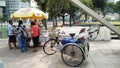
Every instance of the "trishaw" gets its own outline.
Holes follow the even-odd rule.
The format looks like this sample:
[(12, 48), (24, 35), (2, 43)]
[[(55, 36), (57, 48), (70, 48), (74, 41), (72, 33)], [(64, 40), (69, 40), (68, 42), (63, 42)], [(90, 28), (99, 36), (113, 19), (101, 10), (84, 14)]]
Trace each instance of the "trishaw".
[[(61, 54), (62, 59), (66, 65), (73, 67), (79, 66), (83, 61), (84, 60), (85, 60), (88, 55), (89, 50), (90, 46), (89, 48), (89, 44), (88, 40), (91, 39), (89, 40), (94, 40), (98, 34), (99, 32), (99, 28), (92, 31), (91, 31), (90, 27), (89, 29), (83, 28), (80, 32), (78, 36), (77, 34), (77, 39), (75, 33), (70, 33), (70, 35), (69, 33), (70, 37), (64, 38), (60, 40), (59, 38), (61, 33), (59, 28), (58, 30), (57, 28), (57, 34), (55, 38), (51, 38), (47, 41), (45, 43), (43, 47), (43, 49), (44, 53), (48, 55), (52, 55), (58, 51), (62, 53)], [(88, 35), (88, 36), (86, 39), (85, 36), (87, 33)], [(81, 36), (79, 35), (83, 34), (86, 33), (86, 34)], [(96, 36), (95, 34), (96, 32)]]

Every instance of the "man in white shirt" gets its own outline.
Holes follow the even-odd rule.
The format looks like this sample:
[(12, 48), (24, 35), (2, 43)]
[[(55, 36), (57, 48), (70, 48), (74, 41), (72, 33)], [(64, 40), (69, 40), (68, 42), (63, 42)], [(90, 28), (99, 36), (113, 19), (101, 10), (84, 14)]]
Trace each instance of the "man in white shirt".
[(8, 44), (10, 49), (14, 49), (13, 48), (11, 45), (12, 42), (13, 44), (16, 49), (16, 39), (15, 32), (13, 26), (13, 21), (11, 20), (9, 20), (8, 31), (9, 39)]

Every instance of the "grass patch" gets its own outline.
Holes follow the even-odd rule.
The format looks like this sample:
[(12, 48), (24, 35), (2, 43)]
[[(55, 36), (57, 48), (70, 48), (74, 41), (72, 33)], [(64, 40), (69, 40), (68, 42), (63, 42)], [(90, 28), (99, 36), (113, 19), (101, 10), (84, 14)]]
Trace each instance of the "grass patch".
[(116, 25), (120, 25), (120, 21), (115, 21), (111, 22), (112, 24)]
[[(77, 26), (83, 26), (96, 25), (104, 25), (102, 23), (98, 22), (90, 22), (86, 23), (82, 22), (81, 23), (75, 24), (72, 25)], [(120, 30), (120, 21), (109, 21), (111, 24), (116, 25), (114, 26)], [(112, 31), (111, 30), (111, 35), (118, 35)]]

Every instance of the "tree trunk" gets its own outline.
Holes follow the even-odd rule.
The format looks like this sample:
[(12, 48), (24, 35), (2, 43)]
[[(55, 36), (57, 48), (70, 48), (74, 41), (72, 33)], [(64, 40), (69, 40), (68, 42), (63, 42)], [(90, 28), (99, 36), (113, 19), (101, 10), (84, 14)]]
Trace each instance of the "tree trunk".
[[(46, 14), (46, 3), (43, 3), (42, 6), (43, 13), (44, 11)], [(43, 23), (45, 27), (46, 31), (47, 30), (47, 26), (46, 19), (42, 20), (45, 21)]]
[(65, 16), (64, 15), (62, 16), (63, 26), (65, 23), (65, 18), (64, 20)]
[(101, 13), (103, 14), (103, 18), (105, 18), (105, 14), (106, 15), (104, 11)]
[(72, 14), (71, 9), (71, 2), (70, 5), (70, 28), (71, 26), (71, 12)]
[[(41, 5), (41, 10), (46, 13), (46, 4), (48, 3), (42, 3), (41, 0), (35, 0), (40, 7)], [(44, 19), (43, 21), (42, 19), (42, 24), (43, 24), (46, 30), (47, 30), (47, 26), (46, 19)]]
[(72, 14), (72, 18), (73, 24), (75, 21), (74, 14), (73, 16)]
[(70, 28), (71, 26), (71, 22), (72, 18), (71, 17), (71, 13), (70, 15), (70, 20), (69, 18), (70, 22)]
[(46, 30), (47, 30), (47, 26), (46, 19), (45, 19), (41, 21), (43, 22), (42, 23)]
[(87, 20), (87, 14), (85, 12), (85, 23)]
[(55, 16), (56, 28), (58, 26), (57, 19), (57, 13), (56, 11)]
[(53, 17), (53, 27), (55, 27), (55, 17)]

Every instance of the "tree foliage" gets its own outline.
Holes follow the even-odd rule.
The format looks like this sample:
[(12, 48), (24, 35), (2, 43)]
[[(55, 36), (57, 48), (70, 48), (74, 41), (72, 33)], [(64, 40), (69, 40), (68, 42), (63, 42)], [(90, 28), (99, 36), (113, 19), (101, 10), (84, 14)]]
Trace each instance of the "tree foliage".
[(27, 3), (25, 2), (29, 3), (29, 7), (31, 5), (30, 1), (31, 3), (31, 0), (20, 0), (25, 3)]
[(4, 17), (0, 17), (0, 21), (4, 21), (2, 22), (7, 21), (7, 18)]
[(93, 6), (95, 8), (99, 9), (104, 10), (106, 5), (107, 5), (107, 0), (92, 0)]
[[(70, 19), (73, 19), (73, 23), (74, 21), (74, 17), (76, 16), (76, 12), (80, 11), (78, 8), (73, 5), (72, 6), (70, 2), (67, 1), (69, 0), (35, 0), (33, 1), (37, 1), (36, 2), (39, 7), (39, 9), (40, 9), (45, 12), (47, 11), (49, 14), (49, 19), (50, 17), (53, 21), (53, 25), (56, 26), (57, 26), (57, 17), (60, 17), (61, 16), (63, 20), (63, 25), (64, 23), (64, 19), (66, 15), (64, 14), (66, 14), (70, 15)], [(113, 5), (109, 4), (108, 6), (107, 4), (107, 0), (80, 0), (80, 1), (90, 8), (95, 10), (99, 12), (99, 11), (105, 15), (108, 10), (108, 9), (108, 8), (105, 8), (108, 7), (110, 5), (112, 6), (110, 7), (109, 8), (113, 7)], [(85, 17), (87, 21), (87, 17), (88, 15), (83, 11), (82, 10), (80, 16), (83, 14), (85, 14)], [(29, 0), (22, 0), (25, 1), (31, 1)], [(46, 23), (42, 24), (46, 26)], [(109, 10), (110, 12), (112, 9)], [(119, 6), (119, 3), (118, 4)]]
[[(93, 5), (92, 0), (79, 0), (88, 7), (92, 9), (93, 7), (92, 8)], [(84, 15), (85, 17), (85, 22), (88, 18), (88, 14), (81, 10), (81, 12), (80, 16)]]
[(93, 9), (97, 11), (99, 15), (101, 12), (103, 16), (104, 18), (107, 12), (107, 8), (106, 10), (107, 4), (107, 0), (92, 0), (93, 5)]
[(81, 2), (87, 6), (87, 7), (92, 8), (93, 2), (92, 4), (92, 0), (80, 0)]
[(119, 1), (115, 4), (114, 11), (120, 14), (120, 1)]
[(20, 0), (23, 2), (29, 2), (29, 4), (31, 0)]

